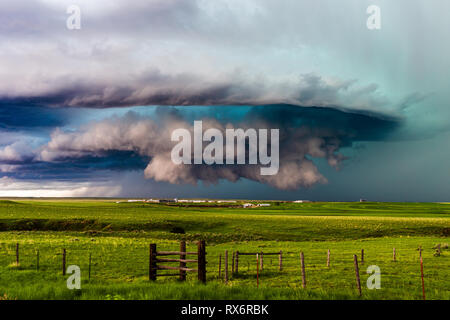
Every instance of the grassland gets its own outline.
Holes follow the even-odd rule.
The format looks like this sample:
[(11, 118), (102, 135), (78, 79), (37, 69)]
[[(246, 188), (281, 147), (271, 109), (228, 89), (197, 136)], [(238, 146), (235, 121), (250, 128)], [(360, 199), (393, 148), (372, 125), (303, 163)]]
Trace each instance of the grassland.
[[(333, 299), (357, 299), (352, 256), (365, 249), (365, 264), (360, 267), (363, 285), (368, 276), (364, 270), (373, 263), (381, 268), (382, 290), (363, 289), (362, 299), (421, 299), (420, 270), (417, 247), (422, 245), (425, 270), (425, 281), (428, 299), (450, 299), (450, 251), (443, 248), (439, 257), (434, 254), (437, 243), (447, 244), (450, 227), (450, 205), (430, 203), (313, 203), (299, 204), (272, 202), (270, 207), (245, 209), (222, 206), (188, 205), (180, 207), (171, 205), (134, 203), (116, 203), (110, 200), (0, 200), (0, 295), (13, 299)], [(207, 241), (208, 285), (197, 285), (194, 275), (189, 275), (187, 283), (179, 283), (172, 278), (161, 278), (155, 283), (148, 282), (148, 243), (155, 243), (166, 250), (177, 249), (180, 239), (192, 241), (189, 245), (193, 250), (194, 240), (203, 239)], [(241, 257), (239, 274), (233, 276), (226, 286), (218, 275), (218, 260), (225, 250), (247, 252), (283, 250), (283, 271), (278, 271), (277, 257), (266, 257), (260, 287), (256, 289), (255, 260), (253, 256)], [(68, 264), (80, 265), (82, 272), (82, 290), (74, 291), (66, 289), (66, 278), (61, 275), (61, 248), (67, 248)], [(305, 254), (308, 288), (302, 290), (298, 257), (301, 250)], [(16, 243), (20, 243), (20, 266), (14, 264)], [(87, 279), (89, 254), (93, 254), (91, 280)], [(326, 251), (331, 250), (331, 268), (326, 267)], [(392, 250), (395, 246), (398, 262), (392, 262)], [(36, 253), (38, 249), (40, 270), (36, 270)]]

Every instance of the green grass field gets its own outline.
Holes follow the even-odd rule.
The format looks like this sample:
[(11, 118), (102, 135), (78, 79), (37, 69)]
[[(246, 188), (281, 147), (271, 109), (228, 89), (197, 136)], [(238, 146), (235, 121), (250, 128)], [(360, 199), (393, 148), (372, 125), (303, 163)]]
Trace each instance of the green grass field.
[[(159, 204), (129, 203), (117, 203), (113, 200), (73, 200), (20, 200), (0, 200), (0, 296), (4, 299), (422, 299), (418, 246), (422, 246), (427, 299), (450, 299), (450, 251), (448, 247), (450, 228), (450, 204), (418, 203), (311, 203), (300, 204), (272, 202), (270, 207), (252, 208), (230, 208), (225, 206), (189, 205), (179, 206)], [(172, 277), (161, 277), (154, 283), (148, 282), (148, 245), (155, 242), (160, 250), (177, 250), (181, 239), (188, 241), (188, 251), (195, 251), (195, 241), (201, 239), (207, 242), (207, 285), (197, 283), (195, 274), (189, 274), (187, 282), (181, 283)], [(231, 275), (231, 252), (236, 250), (243, 252), (283, 252), (283, 271), (278, 271), (278, 256), (264, 256), (264, 269), (261, 273), (260, 287), (256, 289), (256, 258), (252, 256), (240, 256), (239, 274)], [(61, 275), (62, 248), (67, 249), (67, 264), (79, 265), (82, 271), (82, 290), (67, 290), (65, 277)], [(365, 284), (368, 277), (366, 270), (369, 265), (378, 265), (381, 270), (381, 290), (368, 290)], [(363, 291), (362, 297), (357, 296), (353, 258), (354, 253), (360, 256), (361, 249), (365, 250), (365, 263), (359, 266)], [(226, 285), (218, 274), (219, 254), (223, 257), (225, 249), (230, 252), (230, 281)], [(302, 289), (299, 259), (300, 250), (305, 254), (307, 289)], [(15, 264), (15, 244), (20, 243), (20, 265)], [(326, 266), (327, 249), (331, 249), (331, 267)], [(92, 255), (91, 280), (88, 280), (89, 253)], [(394, 246), (397, 252), (397, 262), (391, 261)], [(441, 254), (436, 256), (436, 244), (441, 244)], [(36, 270), (37, 250), (39, 250), (39, 270)]]

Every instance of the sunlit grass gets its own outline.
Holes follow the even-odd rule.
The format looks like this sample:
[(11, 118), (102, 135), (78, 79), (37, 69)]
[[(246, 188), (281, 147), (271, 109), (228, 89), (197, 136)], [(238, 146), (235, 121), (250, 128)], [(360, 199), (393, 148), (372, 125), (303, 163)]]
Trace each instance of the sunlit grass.
[[(135, 204), (80, 200), (67, 202), (61, 201), (0, 201), (0, 257), (0, 295), (12, 299), (358, 299), (356, 292), (353, 253), (359, 256), (362, 248), (365, 252), (365, 263), (360, 265), (364, 299), (421, 299), (420, 267), (417, 248), (422, 245), (427, 299), (450, 299), (450, 253), (448, 249), (448, 231), (450, 227), (450, 206), (442, 204), (344, 203), (273, 204), (270, 208), (253, 209), (185, 207), (181, 208), (162, 205)], [(148, 245), (155, 242), (160, 250), (178, 250), (180, 239), (188, 239), (188, 251), (196, 251), (195, 240), (205, 239), (207, 243), (207, 286), (198, 284), (194, 274), (189, 274), (187, 283), (180, 283), (173, 277), (159, 278), (155, 284), (148, 281)], [(261, 273), (260, 288), (256, 288), (256, 261), (254, 256), (241, 256), (239, 263), (239, 274), (231, 276), (231, 252), (236, 250), (243, 252), (283, 252), (283, 271), (278, 271), (278, 256), (264, 256), (265, 268)], [(67, 249), (67, 265), (78, 264), (82, 271), (82, 291), (67, 290), (66, 277), (62, 276), (62, 248)], [(372, 264), (379, 265), (382, 275), (382, 290), (369, 290), (364, 286), (368, 276), (365, 269)], [(227, 285), (218, 276), (218, 255), (222, 255), (222, 276), (225, 249), (230, 252), (230, 279)], [(299, 262), (300, 250), (305, 254), (307, 289), (302, 289)], [(326, 252), (331, 249), (331, 268), (326, 267)], [(20, 265), (16, 265), (16, 243), (19, 243)], [(88, 282), (89, 253), (92, 257), (91, 278)], [(392, 262), (392, 251), (395, 246), (397, 254), (397, 262)], [(435, 256), (436, 246), (441, 243), (441, 256)], [(185, 233), (173, 233), (175, 227), (183, 229)], [(39, 251), (39, 270), (36, 269)]]

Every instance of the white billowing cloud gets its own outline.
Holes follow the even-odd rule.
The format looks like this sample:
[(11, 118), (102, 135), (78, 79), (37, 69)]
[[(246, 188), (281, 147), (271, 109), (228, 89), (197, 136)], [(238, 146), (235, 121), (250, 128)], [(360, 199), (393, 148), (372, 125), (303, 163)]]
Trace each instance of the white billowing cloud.
[(18, 141), (0, 148), (0, 162), (22, 162), (29, 158), (35, 157), (34, 156), (33, 152), (30, 148), (28, 144), (24, 141)]
[(120, 195), (121, 191), (122, 191), (120, 186), (112, 186), (105, 183), (79, 182), (69, 182), (71, 183), (55, 181), (27, 181), (19, 180), (7, 177), (2, 177), (0, 180), (0, 197), (80, 197), (112, 197)]
[[(88, 125), (75, 132), (64, 132), (58, 129), (51, 134), (51, 139), (48, 143), (40, 152), (37, 160), (48, 161), (52, 161), (67, 158), (80, 158), (90, 154), (102, 155), (102, 153), (113, 151), (134, 151), (141, 155), (154, 155), (162, 151), (167, 151), (170, 147), (166, 141), (170, 141), (170, 132), (182, 123), (174, 120), (169, 126), (163, 127), (158, 126), (155, 122), (147, 118), (141, 119), (134, 114), (130, 113), (123, 117), (116, 117)], [(186, 127), (186, 122), (182, 124)]]
[(21, 155), (13, 146), (9, 145), (1, 149), (0, 150), (0, 161), (18, 161), (22, 160), (22, 156)]
[(327, 179), (321, 174), (316, 166), (312, 161), (305, 158), (304, 155), (299, 156), (294, 159), (281, 159), (282, 163), (279, 170), (276, 175), (261, 175), (260, 170), (260, 166), (253, 165), (225, 166), (215, 167), (203, 165), (202, 167), (191, 165), (176, 165), (171, 161), (170, 154), (162, 154), (154, 157), (144, 171), (145, 177), (159, 182), (163, 181), (175, 184), (189, 183), (195, 185), (198, 181), (202, 181), (206, 183), (217, 183), (221, 180), (226, 180), (235, 182), (242, 178), (260, 182), (284, 190), (294, 190), (300, 187), (310, 187), (318, 183), (327, 183)]
[[(344, 157), (338, 153), (340, 145), (338, 136), (332, 139), (333, 134), (338, 135), (334, 130), (311, 129), (307, 127), (292, 128), (280, 140), (280, 168), (278, 174), (271, 176), (261, 175), (260, 170), (261, 165), (177, 165), (172, 162), (170, 153), (176, 142), (170, 142), (171, 133), (174, 129), (187, 128), (193, 137), (193, 125), (175, 115), (157, 122), (148, 118), (139, 118), (136, 114), (130, 113), (123, 117), (116, 117), (93, 123), (76, 131), (64, 132), (57, 129), (51, 136), (51, 140), (41, 149), (37, 159), (41, 161), (54, 162), (80, 158), (88, 156), (105, 157), (115, 151), (132, 151), (139, 155), (150, 159), (144, 171), (145, 178), (177, 184), (197, 184), (198, 180), (207, 183), (217, 183), (221, 180), (236, 181), (243, 178), (268, 184), (280, 189), (296, 189), (300, 187), (309, 187), (318, 183), (327, 183), (326, 179), (319, 171), (316, 166), (308, 157), (319, 158), (325, 158), (331, 166), (336, 167)], [(203, 130), (210, 128), (215, 128), (225, 134), (225, 129), (234, 126), (211, 119), (203, 119)], [(251, 125), (256, 128), (270, 128), (270, 124), (262, 121), (242, 124), (241, 128), (247, 129)]]

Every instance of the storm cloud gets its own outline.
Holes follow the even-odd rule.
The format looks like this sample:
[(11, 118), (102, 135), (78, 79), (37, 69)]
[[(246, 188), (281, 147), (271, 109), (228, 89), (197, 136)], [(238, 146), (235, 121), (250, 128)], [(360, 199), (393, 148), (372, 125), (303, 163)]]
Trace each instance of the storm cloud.
[[(290, 190), (310, 191), (310, 186), (332, 184), (334, 189), (328, 195), (354, 187), (352, 199), (371, 184), (357, 179), (367, 176), (367, 168), (361, 165), (359, 174), (352, 172), (361, 158), (374, 171), (371, 181), (404, 174), (411, 178), (422, 174), (421, 183), (407, 183), (418, 187), (416, 195), (438, 193), (448, 189), (448, 155), (442, 153), (446, 135), (450, 130), (450, 76), (449, 2), (437, 0), (377, 0), (381, 10), (382, 25), (380, 30), (367, 30), (367, 8), (373, 0), (274, 1), (270, 0), (152, 0), (148, 1), (106, 0), (5, 0), (0, 2), (0, 180), (0, 194), (35, 194), (70, 195), (71, 185), (75, 195), (124, 195), (123, 182), (132, 191), (126, 195), (145, 194), (150, 185), (166, 186), (164, 190), (181, 190), (186, 185), (199, 184), (197, 188), (188, 187), (190, 195), (201, 196), (213, 190), (220, 194), (251, 185), (248, 197), (277, 194), (283, 196)], [(203, 120), (205, 125), (218, 128), (280, 128), (280, 170), (276, 176), (260, 176), (258, 165), (194, 165), (174, 166), (170, 160), (170, 131), (183, 126), (192, 131), (193, 120)], [(68, 5), (78, 5), (81, 10), (81, 30), (69, 30), (66, 26)], [(383, 179), (374, 193), (384, 195)], [(405, 187), (402, 176), (392, 186)], [(136, 177), (147, 178), (134, 187)], [(427, 168), (435, 169), (434, 179)], [(389, 158), (396, 152), (397, 160)]]
[[(400, 125), (400, 120), (392, 118), (383, 118), (379, 115), (352, 113), (326, 108), (304, 108), (286, 105), (274, 105), (272, 106), (252, 107), (233, 123), (224, 122), (208, 117), (203, 118), (203, 129), (215, 128), (224, 133), (226, 128), (280, 129), (280, 170), (275, 176), (265, 176), (260, 174), (260, 165), (196, 165), (174, 164), (171, 160), (170, 153), (174, 145), (170, 138), (172, 131), (179, 128), (193, 129), (193, 124), (183, 117), (183, 111), (173, 109), (171, 113), (163, 112), (159, 119), (142, 118), (131, 112), (122, 117), (116, 117), (89, 124), (75, 131), (66, 132), (56, 129), (51, 135), (51, 140), (39, 151), (36, 160), (52, 163), (81, 160), (88, 157), (111, 158), (118, 152), (129, 152), (149, 160), (144, 172), (145, 177), (157, 181), (163, 181), (175, 184), (217, 183), (222, 180), (235, 182), (243, 178), (267, 184), (280, 189), (296, 189), (300, 187), (309, 187), (318, 183), (326, 183), (327, 179), (319, 171), (313, 160), (321, 158), (325, 159), (331, 167), (337, 168), (346, 157), (339, 152), (341, 148), (351, 146), (354, 142), (385, 139)], [(333, 127), (329, 124), (331, 117), (336, 121)]]
[[(36, 104), (57, 107), (105, 107), (155, 105), (255, 105), (284, 103), (305, 106), (334, 106), (375, 111), (410, 114), (418, 110), (404, 111), (419, 100), (407, 100), (413, 95), (426, 96), (435, 90), (423, 82), (417, 68), (426, 69), (438, 79), (449, 62), (441, 58), (450, 52), (450, 47), (432, 42), (424, 36), (429, 32), (445, 37), (445, 20), (422, 14), (421, 30), (415, 32), (416, 37), (404, 37), (415, 22), (414, 14), (408, 15), (403, 12), (404, 5), (418, 14), (430, 9), (418, 1), (401, 1), (387, 5), (383, 12), (388, 30), (382, 34), (370, 33), (365, 26), (367, 2), (347, 0), (336, 6), (335, 1), (323, 0), (316, 3), (309, 1), (290, 1), (283, 3), (268, 1), (240, 1), (232, 0), (206, 1), (154, 0), (143, 3), (126, 1), (98, 1), (14, 0), (0, 3), (0, 58), (4, 67), (0, 73), (0, 103)], [(67, 6), (80, 5), (82, 24), (81, 30), (70, 31), (66, 28)], [(443, 101), (436, 101), (432, 108), (442, 108)], [(426, 40), (428, 50), (417, 50), (423, 47), (422, 40)], [(380, 48), (389, 51), (384, 55), (379, 54)], [(410, 56), (410, 52), (421, 52), (416, 56)], [(403, 76), (401, 81), (395, 81), (399, 74)], [(439, 12), (447, 12), (443, 7)]]

